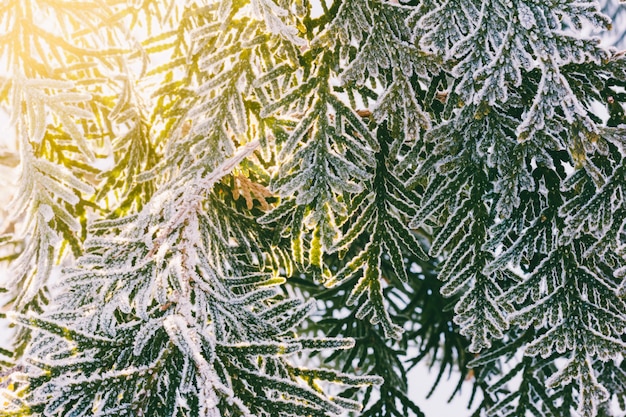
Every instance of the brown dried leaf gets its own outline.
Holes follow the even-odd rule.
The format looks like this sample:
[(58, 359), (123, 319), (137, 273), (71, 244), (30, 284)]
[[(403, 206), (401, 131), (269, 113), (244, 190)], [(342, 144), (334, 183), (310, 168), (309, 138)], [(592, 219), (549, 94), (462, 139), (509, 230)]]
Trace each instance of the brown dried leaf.
[(273, 197), (273, 194), (264, 186), (251, 180), (245, 176), (241, 175), (235, 175), (235, 186), (232, 191), (233, 197), (236, 201), (242, 196), (246, 202), (247, 209), (252, 209), (253, 205), (253, 200), (255, 199), (261, 204), (261, 209), (265, 211), (270, 209), (271, 207), (265, 198)]

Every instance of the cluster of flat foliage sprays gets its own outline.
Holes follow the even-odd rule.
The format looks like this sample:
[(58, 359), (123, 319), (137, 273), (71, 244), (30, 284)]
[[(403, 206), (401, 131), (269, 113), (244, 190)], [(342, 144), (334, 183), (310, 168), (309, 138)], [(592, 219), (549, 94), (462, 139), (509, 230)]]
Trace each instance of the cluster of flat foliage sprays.
[(3, 284), (6, 314), (15, 329), (12, 350), (0, 349), (0, 413), (4, 416), (329, 416), (348, 412), (365, 416), (424, 416), (409, 396), (408, 369), (426, 358), (440, 369), (433, 391), (447, 368), (460, 374), (454, 396), (467, 378), (472, 380), (474, 416), (607, 416), (626, 407), (626, 240), (626, 134), (622, 102), (626, 101), (626, 59), (584, 34), (612, 27), (595, 2), (511, 0), (408, 1), (364, 0), (355, 1), (269, 0), (86, 2), (15, 0), (0, 5), (1, 104), (8, 110), (15, 139), (0, 158), (2, 172), (19, 173), (0, 239), (0, 255), (10, 271)]

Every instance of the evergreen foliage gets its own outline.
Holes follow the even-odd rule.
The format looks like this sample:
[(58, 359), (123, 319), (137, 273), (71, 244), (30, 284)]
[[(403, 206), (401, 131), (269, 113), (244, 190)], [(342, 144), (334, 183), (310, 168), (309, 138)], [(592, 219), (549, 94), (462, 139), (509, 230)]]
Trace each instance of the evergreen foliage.
[(1, 284), (4, 306), (0, 317), (14, 329), (9, 346), (0, 349), (0, 416), (329, 416), (425, 416), (415, 401), (407, 371), (423, 362), (438, 369), (431, 396), (447, 371), (458, 376), (452, 398), (466, 382), (474, 388), (468, 414), (490, 416), (611, 416), (626, 410), (626, 135), (624, 114), (626, 67), (624, 55), (588, 34), (607, 33), (618, 46), (623, 40), (610, 21), (620, 21), (623, 10), (614, 2), (531, 1), (253, 0), (124, 1), (6, 0), (0, 7), (0, 104), (10, 120), (0, 151), (1, 184), (11, 186), (8, 209), (1, 208), (0, 260), (9, 271)]

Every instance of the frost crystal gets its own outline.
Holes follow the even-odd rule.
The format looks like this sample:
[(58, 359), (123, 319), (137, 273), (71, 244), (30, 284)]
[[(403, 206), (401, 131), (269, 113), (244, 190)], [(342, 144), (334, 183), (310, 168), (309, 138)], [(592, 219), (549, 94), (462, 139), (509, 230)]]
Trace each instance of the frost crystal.
[(52, 208), (49, 205), (45, 204), (41, 204), (39, 207), (39, 212), (40, 214), (43, 218), (45, 222), (48, 222), (53, 219), (54, 215)]
[(536, 22), (535, 17), (533, 12), (524, 2), (520, 1), (518, 4), (518, 16), (520, 24), (527, 30), (529, 30), (536, 26)]

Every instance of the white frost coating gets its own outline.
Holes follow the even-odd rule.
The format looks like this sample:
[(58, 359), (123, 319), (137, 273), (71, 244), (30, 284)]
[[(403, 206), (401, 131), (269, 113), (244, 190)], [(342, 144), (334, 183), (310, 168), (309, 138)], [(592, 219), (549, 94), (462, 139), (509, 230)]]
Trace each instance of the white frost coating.
[(95, 193), (95, 189), (77, 178), (65, 167), (55, 164), (43, 158), (34, 158), (32, 161), (32, 166), (45, 175), (54, 179), (59, 182), (62, 182), (83, 193), (89, 195)]
[(39, 207), (39, 213), (43, 218), (45, 222), (49, 222), (54, 216), (53, 210), (52, 209), (49, 205), (45, 204), (40, 204)]
[(92, 99), (90, 94), (75, 92), (60, 92), (48, 93), (46, 89), (65, 90), (74, 88), (73, 82), (48, 79), (31, 79), (24, 77), (17, 69), (12, 90), (12, 105), (14, 109), (20, 109), (24, 103), (26, 107), (26, 115), (17, 111), (12, 113), (11, 123), (15, 123), (20, 116), (28, 131), (30, 142), (40, 143), (44, 136), (47, 124), (48, 108), (60, 118), (68, 132), (77, 142), (79, 148), (88, 158), (92, 159), (93, 153), (87, 146), (81, 131), (70, 121), (70, 116), (88, 118), (93, 118), (92, 113), (78, 106), (67, 103), (79, 103)]
[(230, 173), (243, 160), (254, 152), (260, 142), (256, 139), (240, 147), (235, 151), (234, 155), (223, 162), (210, 173), (202, 178), (194, 178), (192, 186), (187, 183), (188, 178), (184, 176), (179, 180), (180, 184), (175, 184), (171, 187), (164, 188), (166, 195), (162, 193), (155, 195), (153, 199), (156, 203), (146, 207), (147, 212), (154, 214), (158, 214), (162, 209), (164, 204), (169, 200), (173, 200), (170, 195), (172, 193), (171, 189), (185, 190), (185, 194), (178, 203), (180, 206), (174, 215), (161, 230), (158, 237), (154, 240), (152, 249), (149, 253), (149, 257), (155, 254), (173, 230), (186, 221), (200, 206), (204, 193), (212, 188), (214, 184)]
[(252, 0), (251, 4), (253, 12), (256, 16), (264, 20), (268, 30), (273, 33), (280, 35), (296, 45), (301, 46), (306, 45), (306, 41), (298, 36), (298, 31), (295, 27), (285, 24), (281, 18), (288, 17), (288, 11), (280, 7), (271, 0)]
[(163, 322), (163, 326), (173, 343), (180, 349), (182, 353), (192, 358), (196, 366), (198, 374), (200, 390), (199, 393), (199, 401), (202, 405), (200, 415), (204, 417), (220, 417), (220, 413), (218, 407), (219, 400), (216, 393), (216, 389), (223, 393), (230, 394), (220, 382), (212, 366), (203, 356), (199, 344), (199, 338), (194, 328), (188, 324), (187, 320), (182, 316), (177, 314), (166, 317)]
[(526, 30), (529, 30), (535, 26), (536, 22), (535, 17), (531, 9), (524, 3), (520, 2), (518, 5), (518, 15), (520, 23)]
[(151, 341), (152, 337), (161, 326), (163, 324), (159, 321), (161, 320), (153, 319), (148, 322), (140, 329), (135, 338), (135, 341), (133, 345), (133, 355), (137, 356), (141, 355), (143, 350), (147, 344)]

